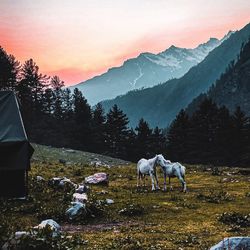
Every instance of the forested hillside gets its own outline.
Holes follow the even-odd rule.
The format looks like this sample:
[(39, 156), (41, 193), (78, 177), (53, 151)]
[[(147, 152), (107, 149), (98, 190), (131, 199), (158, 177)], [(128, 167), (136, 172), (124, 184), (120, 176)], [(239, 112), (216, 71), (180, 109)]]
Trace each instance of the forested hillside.
[(198, 97), (188, 106), (187, 111), (188, 113), (192, 113), (197, 107), (202, 100), (207, 97), (211, 98), (217, 105), (222, 106), (226, 106), (230, 112), (233, 112), (237, 106), (240, 106), (243, 111), (249, 116), (250, 114), (250, 40), (241, 50), (238, 60), (230, 63), (227, 69), (209, 90), (206, 94), (203, 94)]
[(136, 126), (138, 120), (142, 117), (149, 122), (151, 126), (165, 127), (169, 125), (179, 111), (187, 106), (193, 99), (203, 92), (207, 91), (226, 69), (232, 60), (236, 60), (238, 55), (239, 55), (242, 44), (247, 42), (250, 35), (250, 23), (242, 29), (234, 33), (225, 41), (211, 52), (208, 55), (203, 61), (196, 66), (190, 69), (182, 78), (159, 85), (152, 88), (139, 91), (131, 92), (126, 95), (118, 97), (114, 99), (103, 102), (103, 105), (106, 111), (115, 104), (127, 114), (130, 120), (132, 126)]

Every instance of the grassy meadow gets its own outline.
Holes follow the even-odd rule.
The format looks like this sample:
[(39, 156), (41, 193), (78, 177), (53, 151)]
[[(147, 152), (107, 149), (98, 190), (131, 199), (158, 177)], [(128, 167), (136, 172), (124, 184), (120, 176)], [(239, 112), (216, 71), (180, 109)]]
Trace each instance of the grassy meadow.
[[(180, 184), (177, 179), (172, 179), (173, 191), (157, 191), (151, 192), (149, 177), (147, 182), (148, 186), (137, 189), (136, 184), (136, 165), (131, 163), (110, 158), (103, 158), (92, 154), (91, 157), (96, 158), (109, 163), (112, 167), (90, 166), (90, 154), (81, 158), (82, 152), (71, 152), (62, 154), (61, 150), (34, 145), (38, 148), (33, 158), (31, 171), (29, 175), (29, 198), (25, 200), (2, 200), (0, 207), (1, 211), (0, 220), (0, 230), (7, 230), (11, 232), (27, 230), (37, 225), (44, 219), (55, 219), (61, 226), (63, 231), (69, 239), (73, 234), (85, 241), (71, 249), (207, 249), (227, 236), (250, 236), (250, 175), (243, 175), (235, 168), (221, 167), (213, 175), (212, 166), (185, 165), (187, 170), (186, 177), (188, 193), (182, 193)], [(70, 207), (73, 191), (69, 189), (55, 189), (48, 186), (47, 182), (51, 177), (66, 176), (76, 183), (82, 183), (85, 177), (97, 172), (105, 172), (109, 174), (109, 186), (90, 186), (88, 208), (90, 213), (74, 221), (68, 221), (65, 217), (65, 210)], [(160, 186), (163, 187), (163, 175), (158, 168), (158, 175), (160, 179)], [(45, 178), (46, 182), (40, 183), (35, 178), (39, 175)], [(109, 205), (105, 203), (106, 198), (114, 200), (114, 204)], [(60, 163), (59, 161), (63, 156), (66, 162)]]

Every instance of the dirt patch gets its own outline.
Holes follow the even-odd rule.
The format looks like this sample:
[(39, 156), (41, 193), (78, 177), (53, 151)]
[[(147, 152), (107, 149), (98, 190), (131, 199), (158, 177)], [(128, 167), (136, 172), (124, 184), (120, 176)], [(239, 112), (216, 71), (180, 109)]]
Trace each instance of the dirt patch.
[(124, 227), (136, 227), (140, 226), (140, 224), (135, 222), (114, 222), (110, 223), (105, 223), (95, 224), (77, 225), (67, 224), (61, 225), (61, 228), (63, 232), (71, 233), (90, 232), (96, 232), (110, 230), (115, 230), (119, 231), (119, 228)]

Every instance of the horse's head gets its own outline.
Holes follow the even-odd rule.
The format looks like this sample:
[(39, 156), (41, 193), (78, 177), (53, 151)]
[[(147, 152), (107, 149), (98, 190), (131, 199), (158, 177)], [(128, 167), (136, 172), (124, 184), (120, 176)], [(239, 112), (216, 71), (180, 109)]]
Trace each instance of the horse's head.
[(158, 154), (160, 155), (157, 155), (157, 162), (156, 160), (157, 164), (158, 164), (162, 167), (166, 166), (168, 164), (172, 162), (170, 161), (165, 159), (163, 155), (162, 154)]

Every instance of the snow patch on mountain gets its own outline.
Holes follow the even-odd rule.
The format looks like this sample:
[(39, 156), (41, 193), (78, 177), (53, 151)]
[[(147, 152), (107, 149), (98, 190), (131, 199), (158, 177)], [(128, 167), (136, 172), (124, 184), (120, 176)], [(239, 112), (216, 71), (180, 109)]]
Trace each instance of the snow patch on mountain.
[(142, 72), (142, 70), (138, 63), (136, 64), (139, 70), (139, 76), (134, 79), (133, 82), (129, 83), (134, 87), (136, 86), (136, 82), (144, 75)]
[(106, 99), (112, 99), (119, 95), (125, 94), (129, 91), (136, 89), (152, 87), (160, 83), (166, 82), (169, 79), (182, 77), (189, 69), (202, 61), (213, 49), (219, 45), (233, 33), (229, 32), (223, 39), (219, 40), (215, 38), (211, 38), (205, 43), (201, 44), (195, 48), (191, 49), (181, 48), (172, 45), (164, 51), (157, 54), (147, 52), (141, 53), (138, 57), (129, 59), (124, 62), (122, 66), (110, 68), (107, 72), (71, 87), (71, 89), (76, 87), (80, 89), (91, 105), (95, 105), (97, 103)]

